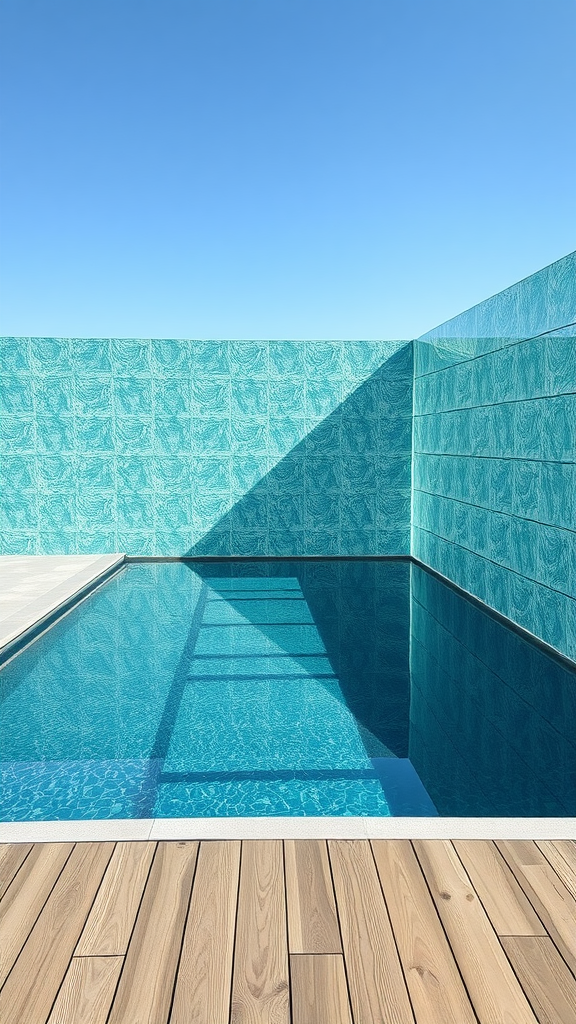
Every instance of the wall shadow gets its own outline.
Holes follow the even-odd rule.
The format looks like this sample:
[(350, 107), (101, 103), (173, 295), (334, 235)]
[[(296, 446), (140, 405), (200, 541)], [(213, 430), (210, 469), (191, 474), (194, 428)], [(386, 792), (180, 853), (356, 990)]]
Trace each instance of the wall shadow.
[[(269, 556), (392, 554), (409, 554), (410, 534), (412, 419), (412, 344), (407, 344), (397, 351), (283, 457), (265, 476), (240, 497), (231, 508), (185, 555)], [(282, 431), (282, 419), (270, 421), (270, 431)]]
[[(351, 560), (318, 561), (293, 560), (279, 562), (187, 563), (224, 601), (211, 602), (213, 659), (223, 662), (232, 633), (235, 653), (229, 655), (230, 679), (277, 679), (280, 688), (294, 675), (309, 675), (330, 691), (332, 697), (343, 702), (353, 714), (369, 757), (407, 757), (409, 740), (409, 563), (401, 561)], [(241, 654), (244, 626), (252, 625), (259, 632)], [(211, 672), (210, 659), (206, 659), (206, 672)]]

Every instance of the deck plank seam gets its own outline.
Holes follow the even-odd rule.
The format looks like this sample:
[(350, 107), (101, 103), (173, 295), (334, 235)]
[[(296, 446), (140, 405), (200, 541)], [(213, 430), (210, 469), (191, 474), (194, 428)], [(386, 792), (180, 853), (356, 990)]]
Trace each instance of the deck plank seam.
[[(570, 891), (569, 888), (562, 878), (556, 866), (547, 853), (545, 847), (543, 848), (542, 841), (535, 841), (535, 845), (546, 860), (555, 874), (566, 888)], [(560, 857), (566, 866), (567, 874), (571, 875), (574, 879), (574, 888), (576, 893), (576, 873), (573, 867), (564, 856), (561, 849), (557, 845), (556, 843), (553, 843), (556, 852)], [(571, 891), (571, 894), (575, 899), (576, 897)]]
[(328, 860), (332, 890), (341, 948), (348, 999), (350, 1014), (350, 1018), (353, 1024), (361, 1024), (355, 1018), (348, 971), (348, 967), (343, 938), (338, 901), (334, 880), (332, 863), (329, 844), (327, 840), (322, 840), (324, 843)]
[(28, 851), (25, 855), (23, 859), (17, 867), (7, 883), (0, 897), (0, 900), (4, 898), (10, 887), (13, 883), (15, 879), (33, 850), (35, 844), (31, 843)]
[(410, 844), (412, 848), (419, 868), (422, 874), (430, 899), (432, 906), (446, 940), (451, 955), (454, 962), (464, 990), (473, 1013), (478, 1023), (482, 1024), (480, 1017), (467, 985), (461, 969), (458, 957), (450, 940), (450, 938), (438, 909), (428, 878), (418, 855), (417, 849), (413, 840), (409, 840)]
[(393, 925), (386, 898), (382, 884), (374, 852), (372, 841), (368, 840), (369, 849), (376, 873), (377, 878), (392, 936), (407, 995), (413, 1018), (414, 1024), (418, 1024), (415, 1010), (408, 982), (405, 968), (398, 943), (397, 937)]
[[(513, 937), (511, 936), (501, 936), (498, 932), (478, 891), (473, 884), (465, 865), (454, 843), (451, 844), (470, 882), (479, 902), (494, 933), (514, 976), (521, 991), (532, 1009), (537, 1020), (539, 1020), (537, 1009), (534, 1005), (530, 996), (523, 985), (514, 965), (511, 960), (502, 941), (502, 937)], [(543, 922), (541, 922), (547, 935), (549, 935)], [(496, 843), (493, 842), (493, 846), (497, 847)], [(509, 865), (505, 865), (510, 869)]]
[[(0, 992), (2, 992), (18, 962), (43, 911), (51, 897), (54, 889), (67, 865), (77, 844), (72, 844), (71, 849), (46, 898), (32, 924), (10, 970), (3, 981), (0, 985)], [(33, 844), (35, 846), (40, 844)]]
[(202, 844), (202, 842), (198, 842), (193, 875), (181, 936), (179, 953), (177, 958), (170, 1002), (166, 1019), (166, 1024), (170, 1024), (173, 1008), (180, 967), (183, 951), (186, 932), (195, 885)]
[(283, 886), (284, 897), (285, 917), (286, 948), (288, 979), (288, 1018), (289, 1024), (293, 1024), (292, 978), (291, 967), (291, 954), (289, 934), (288, 911), (287, 879), (286, 866), (285, 841), (281, 840), (282, 854)]
[[(517, 872), (509, 862), (500, 848), (500, 841), (494, 841), (494, 844), (504, 862), (512, 873), (529, 902), (542, 924), (545, 931), (546, 935), (551, 941), (560, 956), (566, 965), (572, 975), (576, 980), (576, 970), (567, 960), (551, 933), (549, 928), (543, 920), (541, 913), (536, 905), (534, 898), (531, 897), (531, 892), (535, 894), (528, 882), (523, 876), (521, 872)], [(556, 875), (559, 879), (561, 883), (561, 880), (558, 875)]]
[(231, 961), (230, 984), (229, 1005), (228, 1014), (228, 1024), (231, 1024), (232, 1018), (233, 995), (234, 975), (236, 955), (237, 932), (239, 904), (240, 886), (242, 871), (242, 866), (244, 847), (244, 841), (240, 841), (240, 849), (239, 858), (234, 921), (234, 931), (232, 947), (232, 957)]
[(106, 1019), (107, 1024), (113, 1011), (118, 990), (124, 970), (127, 956), (136, 926), (148, 884), (153, 865), (156, 858), (158, 847), (158, 842), (155, 842), (153, 855), (151, 859), (144, 886), (143, 887), (137, 910), (134, 916), (134, 920), (124, 954), (122, 956), (123, 962), (116, 984)]
[[(529, 993), (524, 986), (501, 938), (521, 938), (520, 936), (512, 935), (500, 935), (496, 929), (480, 896), (474, 886), (473, 887), (479, 901), (485, 912), (489, 922), (495, 933), (499, 944), (517, 982), (519, 987), (531, 1008), (537, 1020), (540, 1020), (538, 1008), (534, 1003)], [(528, 895), (523, 886), (520, 887), (527, 897), (534, 911), (541, 922), (546, 934), (543, 936), (550, 939), (557, 950), (557, 948), (545, 925)], [(498, 844), (493, 841), (493, 845), (498, 851), (502, 857), (507, 868), (520, 885), (520, 880), (516, 874), (503, 856), (498, 848)], [(458, 858), (462, 862), (457, 850), (456, 851)], [(561, 955), (560, 950), (556, 951)], [(466, 869), (463, 863), (464, 871)]]
[[(470, 883), (476, 894), (477, 898), (485, 913), (497, 939), (501, 949), (510, 967), (511, 972), (516, 979), (521, 990), (524, 994), (533, 1013), (537, 1020), (539, 1020), (538, 1012), (538, 1008), (534, 1005), (529, 993), (524, 986), (516, 968), (512, 963), (502, 939), (515, 938), (520, 938), (516, 935), (501, 935), (496, 928), (478, 890), (471, 879), (464, 863), (454, 843), (451, 843), (462, 866), (465, 871)], [(545, 924), (541, 922), (542, 927), (549, 939)], [(506, 868), (510, 870), (508, 864), (504, 861)], [(511, 872), (514, 879), (517, 875)], [(493, 846), (497, 848), (495, 843), (492, 843)]]
[[(85, 917), (84, 922), (80, 930), (78, 937), (71, 954), (65, 967), (56, 990), (55, 995), (45, 1019), (44, 1024), (49, 1020), (69, 970), (79, 941), (95, 901), (97, 893), (99, 891), (117, 845), (117, 843), (113, 843), (111, 852), (101, 877), (92, 901)], [(68, 862), (78, 844), (74, 844), (58, 878), (59, 879), (63, 873)], [(53, 886), (45, 905), (47, 905), (55, 886)]]

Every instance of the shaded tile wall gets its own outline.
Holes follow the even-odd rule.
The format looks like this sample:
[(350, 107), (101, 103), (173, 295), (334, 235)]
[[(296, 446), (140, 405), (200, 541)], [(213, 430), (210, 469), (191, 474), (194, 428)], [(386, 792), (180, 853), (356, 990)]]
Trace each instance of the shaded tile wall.
[(411, 680), (409, 756), (441, 815), (563, 816), (576, 814), (576, 747), (572, 728), (576, 712), (576, 676), (416, 565), (411, 567), (411, 631), (410, 654)]
[(415, 343), (413, 490), (413, 554), (563, 652), (576, 658), (576, 254), (571, 255), (428, 333)]
[(0, 532), (3, 553), (60, 553), (124, 551), (136, 555), (221, 554), (225, 555), (408, 554), (410, 544), (412, 343), (402, 342), (217, 342), (39, 338), (0, 341)]

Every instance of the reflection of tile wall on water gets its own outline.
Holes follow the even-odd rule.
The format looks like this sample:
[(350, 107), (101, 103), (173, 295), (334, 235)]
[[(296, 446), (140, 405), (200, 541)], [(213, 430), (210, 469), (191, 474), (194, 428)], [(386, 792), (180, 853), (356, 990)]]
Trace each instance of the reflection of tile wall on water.
[[(151, 565), (134, 565), (129, 567), (130, 587), (126, 586), (125, 572), (107, 582), (106, 587), (94, 593), (87, 604), (79, 605), (18, 657), (0, 677), (0, 704), (2, 708), (2, 759), (9, 761), (105, 759), (138, 759), (149, 755), (186, 639), (182, 623), (192, 619), (202, 581), (186, 570), (176, 571), (176, 585), (160, 584)], [(19, 699), (13, 703), (8, 697), (17, 687)]]
[(575, 676), (416, 566), (412, 566), (410, 663), (412, 685), (410, 709), (410, 757), (441, 815), (574, 815), (576, 811), (576, 750), (571, 729), (576, 713)]
[(415, 341), (413, 508), (413, 554), (565, 653), (576, 658), (576, 316), (576, 257), (574, 253)]
[(29, 339), (5, 339), (0, 343), (2, 540), (4, 553), (126, 552), (133, 554), (396, 554), (409, 552), (412, 384), (412, 346), (403, 342), (217, 342)]

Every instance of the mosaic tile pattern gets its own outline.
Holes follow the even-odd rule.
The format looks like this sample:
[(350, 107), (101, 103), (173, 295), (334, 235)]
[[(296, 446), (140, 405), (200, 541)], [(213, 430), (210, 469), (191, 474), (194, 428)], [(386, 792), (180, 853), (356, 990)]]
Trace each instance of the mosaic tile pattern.
[(138, 555), (226, 554), (283, 555), (316, 554), (398, 554), (410, 552), (412, 345), (403, 342), (215, 342), (37, 338), (0, 341), (0, 472), (2, 553), (105, 553), (119, 550)]
[(576, 655), (576, 257), (575, 253), (423, 336), (415, 344), (413, 495), (413, 554), (571, 657)]

